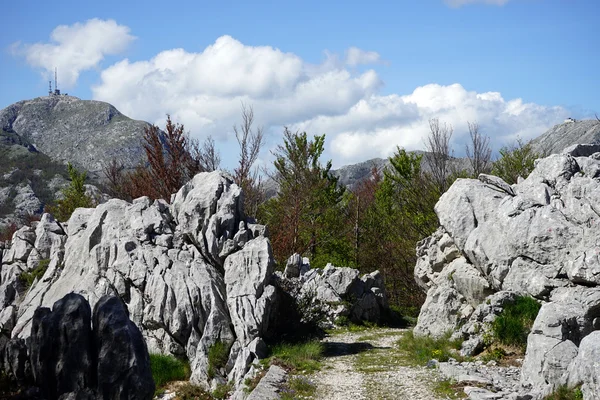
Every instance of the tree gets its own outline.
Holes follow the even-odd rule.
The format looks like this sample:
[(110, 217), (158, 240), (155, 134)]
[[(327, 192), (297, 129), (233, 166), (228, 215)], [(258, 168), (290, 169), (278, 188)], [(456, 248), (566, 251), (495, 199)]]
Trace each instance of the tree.
[(252, 129), (254, 121), (254, 113), (252, 107), (247, 107), (242, 103), (242, 123), (238, 129), (237, 125), (233, 127), (240, 150), (238, 166), (234, 169), (234, 180), (238, 186), (240, 186), (244, 194), (244, 210), (248, 215), (256, 216), (259, 204), (264, 200), (263, 192), (261, 189), (261, 180), (258, 174), (258, 170), (253, 167), (258, 157), (264, 142), (263, 128)]
[(338, 252), (339, 240), (344, 234), (337, 229), (345, 221), (342, 204), (344, 189), (337, 186), (337, 178), (330, 175), (331, 160), (324, 167), (319, 161), (324, 149), (325, 135), (315, 136), (313, 140), (309, 140), (306, 133), (292, 132), (286, 127), (284, 133), (284, 144), (278, 146), (274, 154), (276, 158), (274, 162), (275, 171), (272, 176), (279, 185), (279, 192), (277, 197), (270, 199), (260, 207), (260, 219), (268, 225), (271, 235), (274, 254), (277, 261), (281, 263), (294, 253), (310, 255), (313, 265), (319, 264), (319, 257), (323, 255), (331, 255)]
[(494, 164), (492, 171), (493, 174), (501, 178), (509, 184), (513, 184), (517, 183), (519, 177), (525, 178), (530, 174), (534, 167), (534, 162), (540, 156), (534, 152), (531, 143), (525, 144), (521, 139), (517, 139), (516, 143), (506, 147), (503, 147), (500, 151), (500, 157)]
[(55, 206), (49, 206), (49, 212), (53, 214), (56, 219), (60, 221), (67, 221), (71, 216), (74, 210), (81, 207), (85, 208), (94, 207), (94, 202), (92, 198), (86, 194), (85, 186), (86, 172), (80, 172), (69, 163), (67, 165), (70, 182), (69, 186), (62, 190), (62, 199), (57, 200)]
[(453, 133), (452, 125), (444, 123), (442, 125), (436, 117), (429, 120), (430, 133), (427, 138), (425, 145), (427, 152), (426, 160), (430, 169), (432, 177), (440, 193), (444, 193), (449, 188), (449, 177), (451, 173), (449, 162), (453, 153), (450, 146), (450, 140)]
[(201, 147), (198, 141), (191, 139), (184, 129), (183, 124), (173, 123), (168, 114), (164, 133), (155, 125), (145, 128), (142, 145), (145, 152), (147, 161), (137, 166), (133, 171), (125, 172), (122, 163), (114, 159), (103, 168), (109, 192), (114, 196), (129, 200), (143, 196), (147, 196), (153, 199), (163, 199), (170, 202), (171, 193), (176, 193), (183, 185), (199, 172), (211, 171), (219, 167), (220, 157), (214, 145), (214, 140), (209, 136)]
[(466, 154), (470, 164), (474, 177), (478, 177), (482, 173), (489, 173), (491, 169), (491, 149), (489, 145), (490, 138), (487, 136), (483, 136), (479, 131), (479, 126), (476, 121), (475, 123), (468, 122), (468, 127), (471, 141), (470, 144), (466, 144)]

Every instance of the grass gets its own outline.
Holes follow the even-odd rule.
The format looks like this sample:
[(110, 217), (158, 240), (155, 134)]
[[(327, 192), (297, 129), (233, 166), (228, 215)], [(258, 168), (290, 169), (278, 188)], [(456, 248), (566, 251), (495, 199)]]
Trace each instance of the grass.
[(188, 363), (173, 356), (157, 354), (150, 354), (150, 361), (152, 374), (157, 390), (164, 387), (168, 382), (185, 380), (189, 378), (190, 368)]
[(176, 399), (181, 400), (212, 400), (215, 398), (211, 394), (200, 387), (189, 383), (187, 383), (178, 387), (177, 391), (177, 395)]
[(316, 392), (316, 387), (314, 383), (309, 379), (305, 377), (299, 376), (295, 376), (290, 378), (286, 385), (282, 389), (279, 394), (282, 400), (294, 400), (300, 398), (311, 398)]
[(570, 388), (566, 386), (560, 386), (557, 390), (548, 396), (543, 399), (546, 400), (583, 400), (583, 394), (580, 387)]
[(442, 397), (452, 399), (462, 399), (467, 397), (462, 386), (458, 384), (452, 380), (444, 379), (442, 380), (436, 381), (433, 387), (434, 392)]
[(516, 298), (515, 302), (506, 306), (500, 315), (497, 316), (492, 325), (492, 332), (495, 340), (505, 345), (510, 345), (525, 349), (527, 342), (527, 337), (538, 313), (541, 306), (535, 299), (525, 296), (520, 296)]
[(208, 353), (208, 371), (207, 371), (209, 379), (215, 378), (217, 372), (222, 368), (224, 368), (228, 360), (229, 354), (229, 347), (226, 343), (221, 341), (217, 341), (209, 348)]
[(324, 349), (323, 344), (318, 341), (314, 340), (308, 342), (292, 344), (282, 343), (275, 345), (271, 350), (270, 362), (280, 365), (285, 368), (294, 372), (310, 373), (320, 370), (321, 366), (321, 361)]
[(398, 352), (391, 349), (373, 349), (359, 353), (355, 358), (354, 365), (355, 370), (364, 373), (376, 373), (388, 371), (395, 366), (406, 364), (406, 358)]
[(25, 290), (28, 290), (33, 284), (36, 279), (41, 279), (46, 271), (50, 263), (50, 259), (43, 259), (39, 261), (39, 262), (36, 268), (29, 272), (22, 272), (19, 277), (25, 286)]
[(212, 396), (214, 399), (221, 400), (225, 399), (230, 396), (229, 395), (232, 389), (232, 387), (231, 383), (226, 383), (228, 384), (218, 384), (214, 391), (212, 392)]
[(422, 337), (415, 337), (412, 330), (405, 333), (397, 343), (399, 349), (405, 352), (407, 360), (409, 364), (418, 365), (426, 365), (429, 360), (436, 359), (441, 362), (447, 361), (452, 357), (458, 360), (462, 359), (457, 352), (460, 347), (462, 342), (459, 340), (456, 341), (450, 340), (450, 332), (438, 340), (428, 336)]

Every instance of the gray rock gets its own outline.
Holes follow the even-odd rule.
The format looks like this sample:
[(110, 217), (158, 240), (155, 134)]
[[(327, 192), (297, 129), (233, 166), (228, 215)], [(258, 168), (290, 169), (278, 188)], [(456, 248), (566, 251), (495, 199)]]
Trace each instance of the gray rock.
[(260, 381), (254, 390), (248, 395), (247, 400), (275, 400), (280, 398), (279, 392), (282, 384), (285, 380), (287, 375), (284, 369), (276, 365), (272, 365), (267, 372), (267, 373)]
[(288, 278), (298, 278), (300, 275), (300, 269), (302, 265), (302, 257), (297, 253), (295, 253), (287, 260), (285, 269), (284, 270), (284, 276)]
[(581, 384), (583, 394), (585, 399), (589, 399), (600, 398), (600, 365), (598, 362), (600, 355), (600, 331), (594, 331), (583, 339), (579, 347), (577, 355), (568, 368), (567, 375), (567, 383), (569, 387), (574, 387)]

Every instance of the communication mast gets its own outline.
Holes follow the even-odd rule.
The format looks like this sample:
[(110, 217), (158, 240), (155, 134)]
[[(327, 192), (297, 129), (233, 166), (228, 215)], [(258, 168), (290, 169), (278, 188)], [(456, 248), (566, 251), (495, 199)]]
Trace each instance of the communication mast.
[(54, 95), (60, 95), (60, 90), (58, 89), (57, 80), (57, 69), (55, 66), (55, 86), (54, 84), (55, 88)]
[(53, 81), (49, 80), (49, 90), (48, 95), (51, 96), (52, 96), (53, 92), (52, 91), (52, 82)]

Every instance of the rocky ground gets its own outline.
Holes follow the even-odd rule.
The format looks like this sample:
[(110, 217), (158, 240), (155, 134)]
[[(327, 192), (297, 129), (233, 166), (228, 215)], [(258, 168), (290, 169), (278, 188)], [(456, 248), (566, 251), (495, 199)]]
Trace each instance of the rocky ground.
[(322, 370), (311, 376), (317, 387), (315, 398), (332, 400), (391, 399), (400, 399), (425, 400), (446, 398), (433, 391), (435, 379), (440, 377), (434, 370), (411, 365), (406, 361), (407, 355), (397, 348), (396, 343), (406, 329), (379, 328), (358, 332), (345, 332), (328, 336), (324, 340), (326, 347), (326, 356)]

